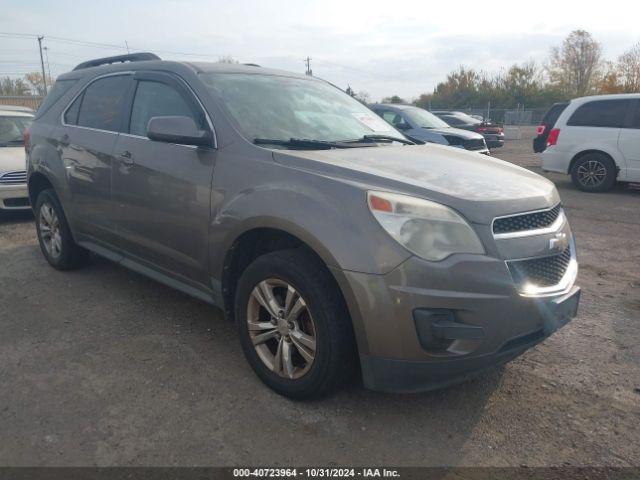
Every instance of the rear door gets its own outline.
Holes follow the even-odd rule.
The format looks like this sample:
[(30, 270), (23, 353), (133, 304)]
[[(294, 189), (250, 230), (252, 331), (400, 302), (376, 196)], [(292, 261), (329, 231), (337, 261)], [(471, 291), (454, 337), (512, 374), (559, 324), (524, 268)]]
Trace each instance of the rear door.
[(627, 125), (621, 130), (619, 138), (619, 148), (625, 158), (627, 165), (627, 171), (626, 180), (635, 182), (640, 181), (640, 99), (634, 100), (632, 110)]
[(63, 114), (63, 121), (54, 138), (61, 152), (69, 190), (69, 198), (65, 206), (69, 211), (69, 216), (79, 240), (112, 246), (116, 239), (115, 231), (114, 210), (111, 193), (111, 182), (112, 168), (114, 161), (113, 152), (123, 121), (123, 115), (130, 89), (133, 84), (132, 73), (124, 73), (102, 77), (93, 81), (76, 97)]
[(206, 114), (198, 100), (184, 82), (171, 74), (155, 72), (137, 72), (134, 79), (135, 85), (130, 103), (130, 111), (115, 149), (116, 164), (113, 173), (113, 196), (117, 206), (117, 228), (120, 245), (126, 255), (137, 262), (198, 288), (208, 285), (208, 231), (210, 216), (211, 183), (216, 155), (216, 149), (152, 141), (147, 138), (147, 124), (152, 117), (177, 115), (191, 117), (201, 129), (211, 130)]

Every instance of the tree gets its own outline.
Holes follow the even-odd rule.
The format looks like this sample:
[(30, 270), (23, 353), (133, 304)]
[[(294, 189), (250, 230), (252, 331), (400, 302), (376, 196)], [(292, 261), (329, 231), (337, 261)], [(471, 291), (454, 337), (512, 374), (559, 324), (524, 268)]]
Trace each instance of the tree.
[(397, 95), (391, 95), (393, 96), (383, 98), (381, 103), (401, 104), (407, 103), (406, 101)]
[(601, 82), (598, 87), (598, 93), (603, 94), (607, 94), (624, 93), (625, 89), (622, 80), (618, 67), (611, 62), (605, 62), (605, 67)]
[(640, 92), (640, 43), (638, 43), (629, 50), (624, 53), (618, 58), (617, 67), (616, 69), (622, 85), (622, 91), (629, 93), (636, 93)]
[(239, 61), (235, 59), (231, 56), (230, 55), (226, 55), (219, 58), (217, 63), (234, 64), (239, 64)]
[(362, 103), (366, 105), (367, 105), (371, 103), (371, 99), (370, 94), (364, 91), (359, 91), (355, 96), (356, 99)]
[[(43, 75), (39, 72), (33, 72), (25, 74), (24, 78), (31, 90), (31, 94), (35, 95), (44, 96), (45, 94), (45, 89), (43, 83)], [(51, 77), (47, 77), (47, 86), (51, 86), (53, 83)]]
[(30, 94), (30, 88), (23, 79), (14, 79), (9, 77), (5, 77), (0, 80), (0, 95), (9, 96), (26, 96)]
[(581, 96), (593, 92), (601, 78), (602, 62), (602, 46), (592, 38), (591, 34), (583, 30), (575, 30), (565, 39), (560, 47), (554, 47), (551, 52), (551, 57), (547, 69), (551, 83), (557, 85), (569, 96)]

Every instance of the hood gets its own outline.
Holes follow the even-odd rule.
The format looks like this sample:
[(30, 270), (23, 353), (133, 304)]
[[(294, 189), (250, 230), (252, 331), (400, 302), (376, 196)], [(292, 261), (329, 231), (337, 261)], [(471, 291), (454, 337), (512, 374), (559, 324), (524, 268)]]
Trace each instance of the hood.
[(471, 131), (451, 127), (449, 128), (431, 128), (425, 129), (426, 131), (443, 135), (451, 135), (459, 137), (468, 140), (476, 139), (476, 140), (484, 138), (481, 134)]
[(497, 216), (552, 207), (560, 201), (554, 184), (543, 177), (520, 167), (488, 156), (436, 144), (427, 145), (371, 147), (310, 151), (274, 151), (274, 160), (290, 167), (304, 169), (336, 179), (356, 184), (365, 189), (379, 189), (414, 195), (444, 204), (461, 212), (466, 218), (475, 223), (488, 224)]
[(25, 151), (23, 146), (11, 146), (9, 147), (0, 147), (0, 175), (7, 172), (18, 171), (25, 171), (26, 169)]

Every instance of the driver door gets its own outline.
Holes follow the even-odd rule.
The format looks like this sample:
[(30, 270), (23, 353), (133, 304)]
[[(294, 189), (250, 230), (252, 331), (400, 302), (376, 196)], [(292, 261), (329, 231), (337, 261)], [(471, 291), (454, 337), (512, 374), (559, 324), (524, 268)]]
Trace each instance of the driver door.
[(210, 214), (211, 183), (216, 156), (216, 149), (153, 141), (147, 138), (147, 124), (152, 117), (176, 115), (190, 117), (202, 129), (211, 130), (205, 113), (192, 92), (180, 79), (170, 74), (153, 72), (138, 72), (134, 77), (135, 84), (130, 100), (130, 114), (114, 148), (113, 187), (112, 194), (116, 210), (117, 234), (125, 257), (196, 288), (208, 290), (208, 233)]

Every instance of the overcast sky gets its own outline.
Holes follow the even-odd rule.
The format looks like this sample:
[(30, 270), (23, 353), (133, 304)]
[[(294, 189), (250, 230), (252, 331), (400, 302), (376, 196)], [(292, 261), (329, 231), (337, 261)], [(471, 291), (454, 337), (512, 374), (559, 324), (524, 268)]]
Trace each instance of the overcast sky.
[[(304, 71), (303, 57), (310, 56), (313, 73), (344, 88), (349, 85), (356, 91), (367, 91), (374, 100), (394, 93), (409, 99), (429, 91), (453, 69), (463, 65), (493, 73), (514, 63), (532, 60), (544, 62), (552, 46), (558, 45), (571, 30), (581, 28), (588, 30), (603, 44), (605, 57), (613, 59), (640, 40), (640, 1), (559, 2), (510, 1), (448, 1), (404, 0), (400, 1), (296, 0), (186, 0), (104, 0), (100, 2), (56, 0), (0, 0), (0, 33), (44, 34), (51, 73), (55, 76), (90, 58), (125, 53), (125, 40), (132, 50), (150, 50), (167, 59), (214, 60), (229, 54), (240, 61), (300, 72)], [(39, 59), (36, 39), (27, 37), (17, 38), (0, 34), (0, 76), (15, 76), (39, 68)], [(119, 47), (82, 46), (52, 37), (115, 45)]]

